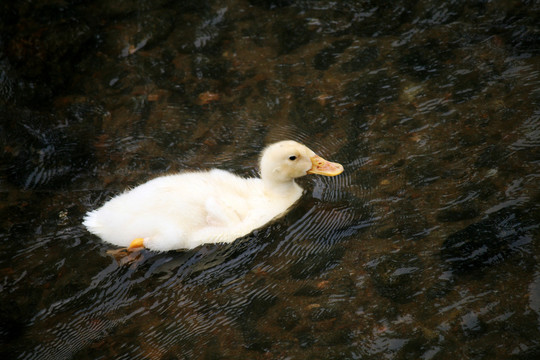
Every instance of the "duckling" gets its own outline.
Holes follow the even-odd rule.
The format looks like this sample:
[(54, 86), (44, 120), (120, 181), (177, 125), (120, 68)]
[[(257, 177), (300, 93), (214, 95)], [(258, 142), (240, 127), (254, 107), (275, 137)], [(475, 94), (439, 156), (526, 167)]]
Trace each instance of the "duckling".
[(307, 147), (294, 141), (287, 140), (275, 143), (265, 148), (260, 159), (260, 178), (243, 178), (224, 170), (214, 169), (208, 171), (188, 172), (158, 177), (113, 198), (98, 209), (87, 213), (83, 223), (90, 232), (98, 236), (106, 242), (132, 250), (143, 247), (154, 251), (165, 251), (179, 249), (191, 249), (205, 243), (229, 243), (281, 216), (301, 197), (303, 190), (294, 180), (305, 175), (312, 174), (335, 176), (343, 172), (343, 166), (323, 159)]

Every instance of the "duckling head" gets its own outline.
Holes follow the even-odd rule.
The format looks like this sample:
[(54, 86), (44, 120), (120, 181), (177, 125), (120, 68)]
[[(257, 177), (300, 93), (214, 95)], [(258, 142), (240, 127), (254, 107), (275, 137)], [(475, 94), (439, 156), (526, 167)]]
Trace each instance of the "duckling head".
[(291, 182), (296, 178), (304, 176), (308, 174), (316, 174), (328, 176), (336, 176), (343, 172), (343, 166), (339, 164), (328, 161), (317, 155), (307, 147), (294, 141), (288, 140), (275, 143), (269, 146), (263, 151), (260, 162), (261, 176), (264, 182), (277, 183), (286, 183)]

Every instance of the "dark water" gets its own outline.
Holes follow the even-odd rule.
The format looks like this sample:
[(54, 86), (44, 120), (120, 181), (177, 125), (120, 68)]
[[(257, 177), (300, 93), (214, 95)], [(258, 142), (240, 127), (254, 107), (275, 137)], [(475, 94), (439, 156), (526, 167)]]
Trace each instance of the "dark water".
[[(534, 359), (540, 358), (540, 5), (534, 1), (166, 1), (49, 1), (2, 2), (0, 9), (0, 137), (1, 145), (0, 216), (0, 352), (3, 359)], [(156, 176), (186, 169), (224, 168), (245, 176), (255, 176), (258, 153), (266, 144), (286, 138), (301, 141), (326, 158), (344, 164), (345, 173), (335, 178), (311, 177), (300, 180), (306, 195), (287, 216), (229, 245), (207, 245), (185, 252), (154, 253), (146, 251), (118, 262), (106, 252), (112, 249), (81, 227), (82, 216), (122, 190)]]

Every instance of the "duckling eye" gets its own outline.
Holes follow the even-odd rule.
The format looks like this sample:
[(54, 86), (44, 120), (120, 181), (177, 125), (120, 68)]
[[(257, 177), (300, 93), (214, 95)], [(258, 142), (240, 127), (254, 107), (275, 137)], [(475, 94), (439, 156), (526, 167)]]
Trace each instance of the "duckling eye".
[(293, 155), (291, 155), (290, 157), (289, 155), (289, 160), (293, 161), (296, 160), (297, 157)]

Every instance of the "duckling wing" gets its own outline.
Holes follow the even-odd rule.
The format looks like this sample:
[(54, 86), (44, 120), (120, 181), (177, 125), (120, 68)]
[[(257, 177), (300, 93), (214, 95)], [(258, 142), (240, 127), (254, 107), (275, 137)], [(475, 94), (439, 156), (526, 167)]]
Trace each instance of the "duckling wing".
[(231, 208), (221, 200), (213, 196), (211, 196), (206, 199), (205, 204), (205, 209), (207, 213), (206, 217), (206, 221), (209, 226), (226, 226), (237, 223), (241, 222), (238, 212)]

